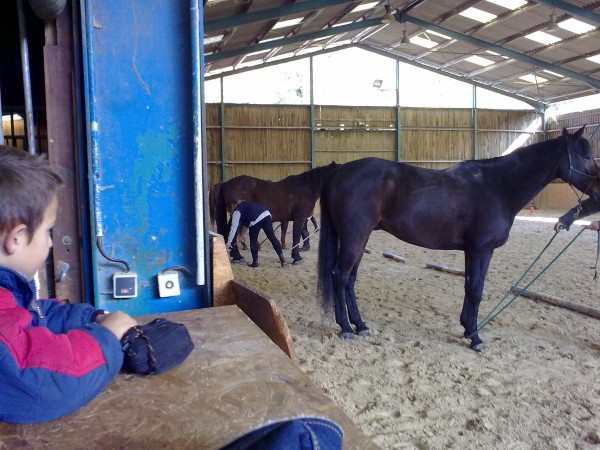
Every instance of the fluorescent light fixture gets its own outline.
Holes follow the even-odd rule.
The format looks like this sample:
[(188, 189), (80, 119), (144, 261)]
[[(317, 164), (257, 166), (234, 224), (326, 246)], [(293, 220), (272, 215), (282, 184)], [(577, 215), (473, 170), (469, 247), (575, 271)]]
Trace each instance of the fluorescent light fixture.
[(369, 3), (361, 4), (354, 8), (351, 12), (358, 12), (367, 10), (371, 9), (376, 6), (379, 2), (373, 2)]
[(549, 70), (543, 69), (543, 71), (549, 74), (559, 78), (563, 78), (564, 76), (557, 73), (553, 72)]
[(434, 47), (438, 45), (438, 43), (429, 39), (426, 39), (420, 36), (416, 36), (411, 38), (410, 39), (410, 43), (424, 47), (429, 49)]
[(519, 78), (527, 82), (534, 84), (540, 84), (545, 82), (548, 81), (548, 80), (533, 74), (527, 74), (529, 75), (520, 76)]
[(222, 34), (218, 35), (207, 37), (204, 38), (204, 45), (212, 44), (218, 42), (222, 40), (224, 36), (225, 35)]
[(542, 44), (547, 45), (553, 44), (562, 40), (562, 39), (545, 32), (541, 31), (536, 31), (536, 32), (528, 34), (524, 36), (526, 38)]
[(469, 57), (465, 59), (465, 60), (477, 65), (485, 67), (494, 64), (494, 61), (481, 57), (477, 55), (473, 55)]
[(459, 15), (463, 16), (482, 23), (486, 23), (493, 20), (498, 16), (473, 7), (471, 7), (459, 13)]
[(488, 2), (505, 8), (510, 10), (514, 10), (519, 8), (527, 4), (527, 1), (521, 0), (487, 0)]
[(600, 54), (590, 57), (586, 58), (588, 60), (595, 63), (600, 64)]
[(346, 25), (353, 23), (352, 21), (346, 21), (348, 22), (343, 22), (337, 23), (332, 26), (332, 28), (338, 27)]
[(576, 19), (571, 18), (558, 23), (559, 27), (566, 30), (579, 35), (589, 32), (597, 28), (593, 26)]
[(281, 20), (276, 23), (272, 28), (273, 29), (278, 29), (293, 26), (298, 24), (304, 20), (304, 17), (299, 17), (301, 18), (292, 19), (281, 21)]

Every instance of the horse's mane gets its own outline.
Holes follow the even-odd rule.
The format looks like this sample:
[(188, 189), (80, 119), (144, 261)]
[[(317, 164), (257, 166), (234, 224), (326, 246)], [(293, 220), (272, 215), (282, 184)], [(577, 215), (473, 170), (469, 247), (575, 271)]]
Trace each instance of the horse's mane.
[(295, 175), (291, 175), (281, 180), (281, 182), (288, 183), (300, 183), (303, 185), (307, 185), (311, 187), (320, 189), (325, 180), (329, 178), (338, 165), (337, 163), (333, 162), (325, 166), (317, 167)]

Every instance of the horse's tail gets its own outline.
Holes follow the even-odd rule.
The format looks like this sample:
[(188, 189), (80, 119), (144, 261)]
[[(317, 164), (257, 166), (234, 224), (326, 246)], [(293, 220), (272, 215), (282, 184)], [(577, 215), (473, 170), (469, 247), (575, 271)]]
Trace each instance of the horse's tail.
[(326, 186), (320, 196), (321, 218), (319, 237), (318, 270), (318, 291), (321, 297), (322, 305), (324, 312), (328, 313), (333, 309), (334, 301), (333, 271), (338, 252), (339, 244), (338, 236), (332, 221), (327, 200)]
[(216, 216), (216, 212), (217, 206), (216, 204), (219, 192), (220, 192), (221, 183), (215, 183), (209, 190), (208, 200), (209, 206), (209, 214), (210, 222), (213, 226), (215, 224)]
[(221, 184), (215, 195), (215, 205), (216, 213), (215, 215), (216, 219), (217, 233), (221, 234), (227, 240), (226, 232), (227, 228), (227, 206), (225, 200), (224, 193), (223, 184)]

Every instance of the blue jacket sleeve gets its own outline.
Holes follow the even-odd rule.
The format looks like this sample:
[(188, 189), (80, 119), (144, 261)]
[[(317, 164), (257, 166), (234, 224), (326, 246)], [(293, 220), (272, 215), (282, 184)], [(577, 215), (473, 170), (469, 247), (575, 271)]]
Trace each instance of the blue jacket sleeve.
[[(120, 343), (111, 331), (99, 324), (91, 323), (70, 330), (64, 333), (55, 333), (43, 326), (32, 326), (32, 313), (26, 309), (16, 305), (13, 298), (0, 289), (0, 393), (0, 421), (15, 423), (32, 423), (53, 420), (73, 412), (85, 405), (100, 393), (120, 371), (124, 359)], [(63, 323), (70, 323), (67, 318)]]

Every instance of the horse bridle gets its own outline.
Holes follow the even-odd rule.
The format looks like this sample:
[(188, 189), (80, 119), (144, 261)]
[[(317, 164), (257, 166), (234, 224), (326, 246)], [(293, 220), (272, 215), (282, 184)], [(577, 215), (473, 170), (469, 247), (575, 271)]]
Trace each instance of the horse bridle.
[[(577, 197), (578, 201), (577, 211), (574, 216), (574, 220), (578, 218), (579, 214), (581, 211), (581, 204), (583, 196), (588, 192), (590, 187), (594, 181), (598, 179), (598, 175), (591, 175), (583, 172), (573, 167), (572, 160), (571, 152), (572, 148), (572, 141), (570, 137), (567, 137), (567, 152), (569, 164), (569, 170), (568, 183), (571, 188), (574, 192)], [(583, 176), (589, 178), (590, 180), (585, 190), (579, 195), (576, 190), (573, 186), (571, 182), (571, 176), (573, 172)]]

